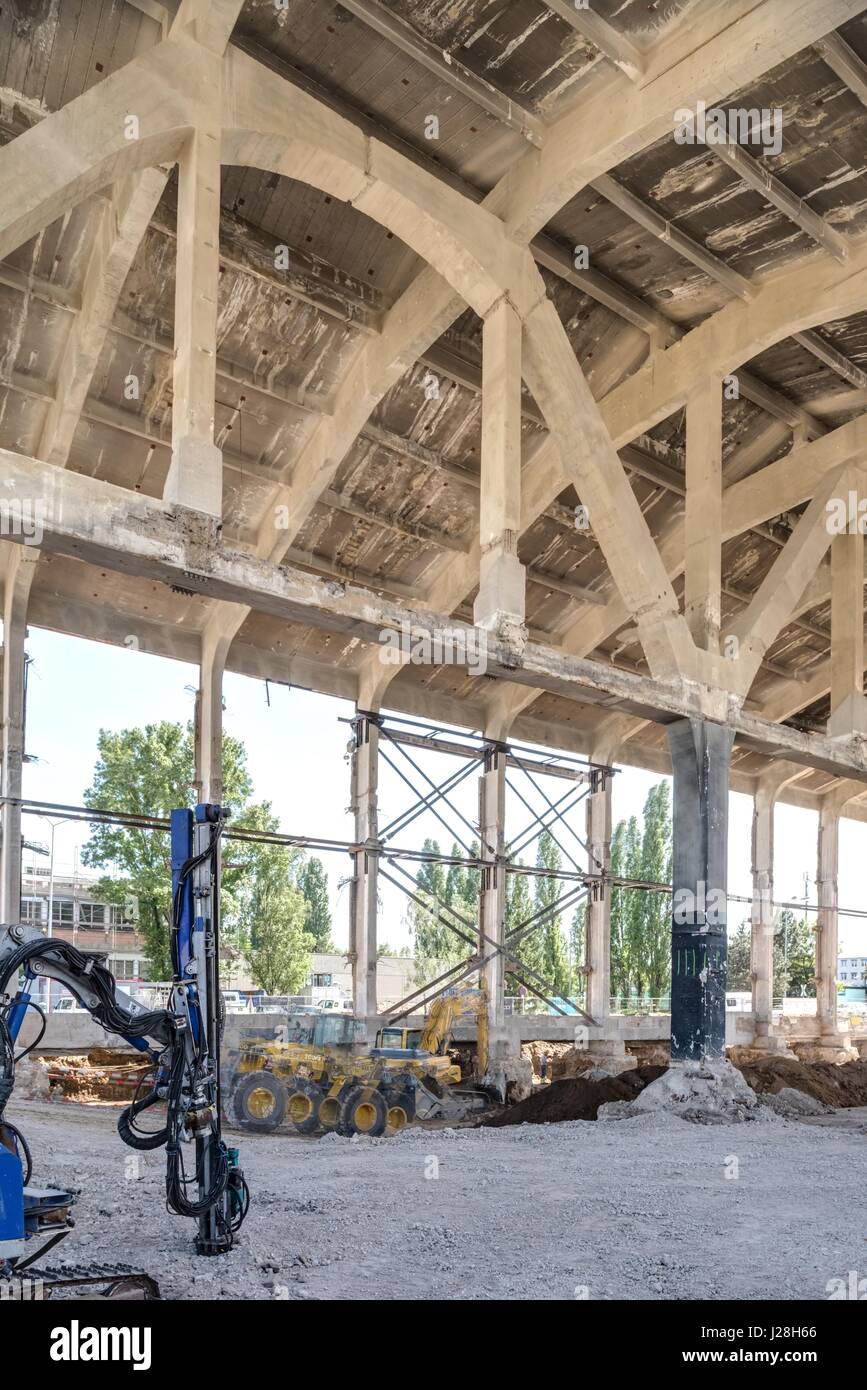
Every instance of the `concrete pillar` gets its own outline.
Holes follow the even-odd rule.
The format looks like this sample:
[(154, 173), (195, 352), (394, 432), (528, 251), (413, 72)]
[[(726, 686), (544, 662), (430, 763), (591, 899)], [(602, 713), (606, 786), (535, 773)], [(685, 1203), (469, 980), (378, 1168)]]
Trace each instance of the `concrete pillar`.
[(688, 626), (697, 646), (705, 650), (718, 651), (721, 619), (722, 394), (720, 380), (713, 378), (701, 383), (688, 398), (686, 418), (686, 463), (684, 613)]
[(755, 1044), (762, 1046), (768, 1043), (772, 1021), (773, 989), (774, 917), (773, 900), (774, 814), (777, 793), (760, 786), (755, 793), (752, 832), (752, 878), (753, 892), (751, 918), (752, 1009), (755, 1029)]
[(172, 432), (172, 457), (164, 492), (166, 501), (221, 517), (222, 507), (222, 456), (214, 441), (217, 300), (219, 279), (220, 138), (219, 112), (215, 110), (213, 122), (194, 131), (179, 159), (179, 189), (178, 193)]
[(195, 738), (195, 783), (199, 801), (221, 804), (223, 799), (223, 759), (222, 755), (223, 719), (223, 695), (222, 688), (226, 658), (231, 639), (213, 635), (207, 628), (202, 636), (199, 685), (196, 703)]
[(492, 1028), (502, 1025), (504, 1016), (505, 955), (502, 949), (491, 955), (495, 946), (504, 946), (507, 893), (507, 874), (505, 866), (505, 805), (507, 756), (504, 745), (490, 743), (486, 748), (482, 773), (479, 780), (479, 821), (482, 859), (486, 861), (480, 875), (479, 920), (479, 952), (482, 959), (489, 955), (481, 971), (487, 987), (489, 1023)]
[(350, 906), (350, 955), (353, 971), (354, 1006), (357, 1017), (372, 1021), (378, 1010), (377, 993), (378, 747), (379, 730), (375, 720), (358, 714), (354, 749), (352, 755), (352, 809), (355, 817), (354, 838), (361, 848), (354, 852), (354, 875), (351, 883)]
[(725, 975), (727, 907), (727, 833), (730, 757), (734, 731), (724, 726), (689, 717), (667, 726), (673, 776), (673, 914), (671, 1016), (671, 1053), (673, 1062), (720, 1058), (725, 1055)]
[(838, 948), (838, 890), (839, 810), (833, 805), (820, 807), (817, 852), (817, 885), (818, 921), (815, 970), (820, 1043), (838, 1046), (837, 997), (836, 983)]
[(831, 675), (830, 714), (826, 729), (830, 736), (850, 737), (854, 733), (867, 733), (867, 700), (863, 694), (864, 656), (864, 614), (863, 610), (864, 576), (864, 537), (857, 529), (853, 532), (835, 535), (831, 543)]
[(505, 297), (496, 303), (485, 319), (483, 333), (482, 443), (480, 507), (480, 584), (474, 607), (474, 621), (478, 626), (500, 632), (504, 637), (522, 641), (525, 612), (525, 573), (516, 553), (521, 527), (521, 451), (522, 431), (521, 408), (522, 369), (521, 354), (522, 324), (517, 312)]
[[(593, 885), (589, 894), (586, 919), (585, 961), (588, 971), (585, 1008), (595, 1023), (604, 1026), (609, 1015), (611, 986), (610, 976), (611, 898), (610, 883)], [(603, 773), (593, 773), (592, 789), (586, 803), (586, 835), (589, 853), (589, 872), (594, 873), (610, 873), (612, 817), (612, 777)]]
[[(23, 765), (25, 734), (25, 649), (27, 609), (38, 553), (20, 545), (10, 548), (5, 580), (3, 613), (4, 631), (2, 654), (2, 765), (0, 769), (0, 786), (3, 796), (19, 798), (23, 795)], [(0, 922), (18, 922), (20, 915), (22, 850), (22, 818), (20, 806), (2, 806), (2, 838), (0, 842)]]

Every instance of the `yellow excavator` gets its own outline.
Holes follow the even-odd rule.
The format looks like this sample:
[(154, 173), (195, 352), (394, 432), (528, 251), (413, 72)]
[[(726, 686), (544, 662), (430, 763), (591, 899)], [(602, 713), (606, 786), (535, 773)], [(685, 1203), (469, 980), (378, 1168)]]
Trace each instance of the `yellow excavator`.
[[(456, 987), (439, 996), (434, 1002), (424, 1027), (406, 1028), (387, 1026), (378, 1030), (374, 1052), (383, 1055), (397, 1056), (401, 1054), (441, 1058), (448, 1055), (455, 1023), (466, 1014), (475, 1012), (477, 1025), (476, 1073), (480, 1076), (486, 1075), (488, 1067), (488, 1021), (487, 992), (483, 983), (480, 987)], [(450, 1085), (461, 1080), (460, 1069), (450, 1064), (452, 1071), (458, 1074), (448, 1078)]]
[(478, 1021), (477, 1074), (484, 1077), (487, 1069), (488, 1047), (487, 997), (484, 988), (458, 987), (437, 999), (423, 1028), (387, 1026), (379, 1030), (374, 1047), (363, 1053), (364, 1024), (351, 1016), (295, 1016), (280, 1041), (267, 1041), (259, 1037), (243, 1038), (237, 1056), (230, 1061), (230, 1108), (240, 1127), (260, 1132), (274, 1130), (287, 1118), (299, 1134), (306, 1135), (336, 1131), (343, 1134), (391, 1135), (417, 1119), (458, 1118), (489, 1103), (489, 1094), (482, 1089), (462, 1086), (462, 1071), (447, 1055), (455, 1021), (474, 1010)]

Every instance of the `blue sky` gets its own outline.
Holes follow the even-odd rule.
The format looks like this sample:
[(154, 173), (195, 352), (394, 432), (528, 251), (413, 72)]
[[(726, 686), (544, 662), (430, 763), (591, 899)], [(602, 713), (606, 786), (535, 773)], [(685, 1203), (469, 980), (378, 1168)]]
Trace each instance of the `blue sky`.
[[(33, 758), (25, 767), (25, 795), (33, 799), (79, 805), (91, 780), (99, 728), (120, 729), (149, 722), (192, 719), (197, 673), (195, 666), (73, 638), (31, 627), (27, 647), (32, 660), (29, 681), (27, 751)], [(264, 683), (229, 674), (224, 686), (226, 729), (244, 742), (257, 799), (270, 800), (284, 831), (348, 841), (352, 836), (347, 750), (351, 704), (283, 686), (269, 686), (270, 704)], [(781, 804), (776, 813), (776, 897), (804, 898), (804, 872), (810, 874), (809, 899), (815, 902), (816, 814)], [(751, 798), (733, 793), (730, 800), (729, 887), (731, 893), (750, 895)], [(867, 826), (844, 820), (841, 831), (840, 904), (845, 907), (863, 907), (861, 867), (867, 850)], [(342, 853), (321, 855), (328, 874), (336, 942), (346, 943), (350, 859)], [(614, 819), (639, 814), (648, 790), (660, 777), (639, 770), (622, 769), (614, 782)], [(396, 947), (410, 942), (403, 919), (406, 899), (387, 883), (383, 886), (380, 937)], [(412, 794), (388, 766), (381, 770), (381, 825), (409, 804)], [(69, 869), (88, 834), (86, 825), (68, 824), (56, 828), (56, 862)], [(428, 813), (396, 838), (401, 846), (417, 849), (428, 834), (450, 849), (451, 835)], [(867, 954), (867, 922), (841, 916), (841, 953)], [(477, 820), (476, 778), (471, 775), (452, 798), (469, 822)], [(437, 783), (459, 766), (457, 760), (426, 754), (421, 767)], [(27, 817), (24, 837), (47, 844), (51, 827), (43, 820)], [(528, 820), (528, 812), (516, 804), (506, 830), (512, 835)], [(748, 914), (748, 906), (731, 903), (729, 921), (735, 923)], [(555, 800), (563, 784), (547, 779), (546, 790)], [(421, 781), (399, 754), (393, 755), (408, 776)], [(573, 817), (576, 829), (583, 833), (583, 814)], [(523, 794), (533, 795), (519, 777)]]

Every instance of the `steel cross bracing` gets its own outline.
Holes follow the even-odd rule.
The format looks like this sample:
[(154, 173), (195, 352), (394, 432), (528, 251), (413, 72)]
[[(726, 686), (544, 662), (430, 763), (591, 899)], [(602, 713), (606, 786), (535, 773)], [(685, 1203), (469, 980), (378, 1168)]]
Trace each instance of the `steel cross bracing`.
[[(592, 858), (586, 841), (565, 818), (592, 792), (603, 789), (614, 769), (574, 757), (555, 759), (528, 746), (491, 741), (477, 734), (456, 733), (402, 717), (359, 711), (351, 722), (357, 749), (367, 744), (371, 725), (378, 731), (377, 754), (415, 795), (415, 801), (392, 816), (356, 853), (366, 875), (373, 872), (384, 878), (471, 949), (466, 957), (386, 1010), (390, 1019), (400, 1018), (427, 1004), (471, 974), (502, 956), (504, 973), (513, 977), (557, 1014), (593, 1022), (572, 1000), (559, 1000), (553, 986), (514, 953), (514, 948), (564, 909), (575, 907), (592, 891), (598, 893), (603, 867)], [(461, 867), (470, 872), (502, 871), (507, 884), (516, 872), (536, 877), (565, 878), (569, 886), (555, 900), (506, 930), (498, 942), (484, 929), (480, 907), (479, 922), (473, 922), (427, 889), (422, 898), (415, 879), (399, 861), (405, 855), (387, 842), (428, 810), (464, 850), (466, 855), (432, 855), (423, 850), (412, 857)], [(532, 817), (499, 853), (480, 822), (472, 823), (450, 797), (478, 764), (486, 772), (495, 754), (509, 770), (520, 772), (543, 805), (539, 810), (507, 775), (505, 785)], [(516, 857), (547, 831), (568, 863), (563, 873), (522, 865)], [(466, 764), (438, 782), (426, 772), (415, 755), (424, 751), (465, 758)], [(589, 862), (584, 867), (550, 828), (557, 824), (575, 839)], [(554, 801), (538, 779), (547, 776), (568, 780), (571, 786)], [(384, 742), (411, 768), (410, 774), (383, 747)], [(466, 832), (480, 844), (477, 855), (467, 843)]]

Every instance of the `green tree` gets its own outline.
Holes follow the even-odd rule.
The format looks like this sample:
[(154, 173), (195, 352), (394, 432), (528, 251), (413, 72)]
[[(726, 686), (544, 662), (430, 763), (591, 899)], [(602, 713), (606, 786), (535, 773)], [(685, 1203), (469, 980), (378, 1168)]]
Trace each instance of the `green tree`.
[[(670, 989), (671, 909), (669, 896), (647, 890), (614, 888), (612, 892), (611, 925), (611, 982), (613, 994), (660, 997)], [(618, 823), (612, 836), (611, 871), (615, 877), (670, 883), (672, 872), (672, 829), (668, 783), (663, 781), (651, 788), (645, 801), (641, 823), (634, 817)]]
[[(480, 874), (478, 870), (468, 867), (463, 873), (460, 886), (460, 902), (456, 901), (455, 906), (464, 918), (472, 922), (477, 922), (480, 891)], [(470, 846), (470, 858), (478, 858), (482, 852), (479, 840), (472, 840)]]
[(411, 953), (411, 948), (405, 945), (398, 948), (393, 947), (389, 943), (385, 942), (377, 945), (377, 953), (378, 957), (398, 958), (408, 958)]
[(741, 922), (735, 932), (729, 935), (727, 945), (726, 972), (726, 990), (740, 992), (752, 990), (751, 943), (751, 922), (747, 920)]
[[(455, 906), (459, 912), (464, 901), (466, 888), (465, 879), (466, 874), (464, 867), (460, 864), (449, 864), (446, 874), (444, 889), (444, 900), (448, 906)], [(458, 858), (462, 856), (462, 848), (454, 841), (450, 853), (453, 858)]]
[[(624, 922), (627, 981), (627, 993), (633, 990), (641, 997), (645, 991), (647, 975), (647, 966), (643, 952), (643, 914), (642, 895), (640, 890), (624, 890)], [(641, 851), (642, 838), (637, 819), (632, 816), (626, 826), (624, 845), (624, 861), (622, 875), (629, 879), (640, 879), (642, 870)]]
[[(646, 974), (648, 993), (656, 999), (669, 992), (671, 973), (671, 904), (669, 896), (650, 891), (639, 893), (641, 913), (640, 951)], [(641, 848), (640, 876), (649, 882), (672, 883), (672, 828), (668, 782), (662, 781), (649, 790), (643, 810), (643, 830)]]
[[(441, 905), (446, 902), (446, 875), (443, 864), (436, 862), (426, 862), (421, 864), (417, 872), (415, 893), (418, 901), (411, 901), (407, 915), (408, 923), (414, 942), (414, 953), (416, 961), (416, 982), (421, 985), (434, 978), (450, 965), (456, 963), (469, 950), (467, 945), (445, 922), (453, 920)], [(423, 851), (433, 855), (440, 855), (439, 845), (435, 840), (425, 839)]]
[(571, 982), (570, 994), (574, 996), (584, 996), (586, 992), (586, 978), (581, 972), (585, 962), (587, 917), (587, 902), (585, 900), (578, 903), (573, 914), (569, 937), (569, 947)]
[[(537, 937), (539, 965), (535, 966), (555, 996), (568, 997), (571, 983), (568, 958), (560, 913), (553, 909), (528, 937)], [(535, 911), (552, 909), (562, 893), (562, 882), (555, 877), (537, 876), (535, 882)], [(547, 829), (540, 835), (537, 852), (537, 867), (552, 871), (562, 868), (561, 853)]]
[[(174, 808), (195, 806), (193, 727), (165, 721), (115, 733), (101, 729), (97, 743), (97, 758), (91, 787), (84, 794), (87, 807), (166, 818)], [(169, 836), (160, 831), (94, 823), (81, 857), (88, 867), (116, 869), (117, 877), (106, 875), (97, 884), (96, 894), (101, 900), (124, 905), (132, 899), (137, 903), (139, 928), (146, 944), (152, 978), (168, 979), (172, 972), (169, 944), (171, 901), (171, 868)], [(244, 825), (255, 811), (248, 805), (252, 790), (241, 742), (225, 734), (223, 740), (224, 800), (236, 812), (232, 823)], [(249, 865), (252, 847), (239, 850), (225, 866), (223, 881), (223, 906), (230, 916), (235, 886)]]
[(241, 938), (250, 944), (245, 953), (253, 981), (269, 994), (299, 993), (306, 983), (310, 970), (311, 953), (315, 947), (315, 937), (305, 928), (309, 905), (294, 880), (294, 867), (292, 853), (283, 846), (261, 845), (255, 872), (248, 874), (239, 887), (236, 911)]
[(780, 913), (774, 940), (775, 961), (779, 959), (779, 969), (782, 982), (782, 993), (791, 997), (816, 997), (815, 965), (816, 943), (816, 928), (814, 923), (803, 918), (796, 920), (791, 910), (785, 909)]
[(305, 929), (313, 939), (314, 944), (312, 949), (317, 952), (326, 953), (335, 951), (331, 935), (332, 921), (328, 893), (328, 880), (321, 861), (315, 857), (305, 861), (298, 875), (298, 886), (304, 899), (306, 912)]
[[(629, 965), (627, 935), (628, 920), (627, 916), (628, 892), (620, 888), (612, 888), (611, 913), (610, 973), (612, 994), (619, 997), (629, 993)], [(627, 824), (622, 819), (614, 828), (611, 843), (611, 872), (613, 877), (624, 877), (627, 853)]]
[[(507, 875), (505, 924), (506, 938), (531, 916), (533, 909), (530, 893), (528, 875), (521, 873), (511, 873)], [(524, 948), (532, 933), (528, 933), (509, 948), (509, 954), (518, 959), (525, 959)], [(510, 976), (510, 987), (513, 992), (517, 991), (523, 982), (519, 977)], [(517, 864), (522, 865), (524, 860), (518, 859)]]

